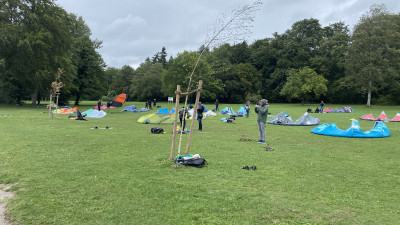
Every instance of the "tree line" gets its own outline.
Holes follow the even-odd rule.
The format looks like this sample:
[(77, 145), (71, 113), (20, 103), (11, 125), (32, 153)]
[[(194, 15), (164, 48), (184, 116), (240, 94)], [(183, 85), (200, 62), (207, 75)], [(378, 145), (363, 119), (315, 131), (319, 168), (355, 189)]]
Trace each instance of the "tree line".
[(213, 102), (217, 97), (221, 102), (232, 103), (254, 102), (266, 97), (270, 102), (313, 102), (322, 100), (332, 103), (400, 104), (400, 15), (387, 12), (385, 5), (373, 5), (359, 20), (352, 31), (344, 22), (338, 22), (322, 27), (317, 19), (311, 18), (295, 22), (290, 29), (281, 34), (275, 33), (269, 38), (257, 40), (250, 44), (244, 42), (233, 44), (225, 43), (210, 49), (200, 46), (197, 51), (184, 51), (168, 58), (166, 48), (162, 47), (161, 51), (148, 58), (136, 68), (126, 65), (121, 68), (106, 67), (97, 49), (101, 48), (101, 40), (90, 40), (90, 30), (82, 18), (69, 14), (49, 0), (37, 1), (12, 0), (1, 6), (0, 17), (0, 99), (21, 101), (28, 98), (34, 103), (38, 97), (48, 93), (51, 81), (55, 79), (57, 68), (63, 68), (64, 72), (61, 79), (64, 84), (61, 97), (66, 101), (71, 100), (77, 105), (81, 99), (95, 99), (103, 96), (111, 98), (120, 93), (127, 93), (130, 100), (143, 101), (154, 98), (161, 99), (175, 95), (176, 85), (180, 85), (184, 91), (187, 87), (189, 77), (200, 53), (205, 51), (193, 76), (192, 90), (197, 84), (197, 80), (203, 80), (203, 89), (201, 98), (203, 102)]

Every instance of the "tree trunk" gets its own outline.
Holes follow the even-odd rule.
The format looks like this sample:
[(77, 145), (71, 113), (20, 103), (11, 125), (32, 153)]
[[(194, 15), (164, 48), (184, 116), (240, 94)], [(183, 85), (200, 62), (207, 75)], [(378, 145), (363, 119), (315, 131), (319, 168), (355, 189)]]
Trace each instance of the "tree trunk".
[(77, 94), (76, 96), (75, 103), (74, 105), (77, 106), (79, 105), (80, 95), (81, 94)]
[(371, 103), (371, 87), (372, 83), (373, 82), (369, 81), (368, 93), (367, 106), (368, 107), (370, 107)]
[(368, 90), (368, 97), (367, 102), (367, 106), (370, 107), (371, 103), (371, 90)]
[(35, 83), (35, 91), (32, 97), (32, 105), (34, 106), (36, 103), (38, 97), (38, 93), (39, 91), (37, 80)]

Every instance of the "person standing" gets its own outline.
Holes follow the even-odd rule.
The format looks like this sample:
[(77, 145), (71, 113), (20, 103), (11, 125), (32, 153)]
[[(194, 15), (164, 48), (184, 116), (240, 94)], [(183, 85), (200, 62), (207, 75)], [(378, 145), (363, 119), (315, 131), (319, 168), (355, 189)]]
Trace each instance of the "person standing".
[(99, 99), (97, 103), (98, 109), (99, 112), (101, 109), (101, 99)]
[(245, 106), (246, 116), (248, 118), (249, 118), (250, 108), (250, 101), (247, 101)]
[(112, 101), (108, 101), (107, 104), (107, 114), (110, 114), (110, 108), (112, 103), (110, 102)]
[(179, 112), (179, 118), (181, 126), (181, 130), (183, 133), (185, 129), (186, 119), (185, 119), (187, 111), (183, 106), (182, 108)]
[(255, 111), (257, 114), (257, 120), (259, 132), (260, 140), (256, 142), (259, 143), (265, 143), (266, 140), (265, 135), (266, 137), (265, 129), (266, 121), (268, 113), (268, 108), (267, 101), (266, 99), (262, 99), (259, 103), (259, 104), (255, 106)]
[(324, 103), (325, 102), (321, 101), (320, 106), (320, 113), (323, 113)]
[(216, 107), (215, 110), (217, 113), (219, 105), (219, 101), (217, 98), (215, 103)]
[(197, 119), (199, 123), (199, 129), (197, 130), (202, 131), (202, 121), (204, 109), (204, 104), (203, 106), (201, 102), (198, 102), (197, 115)]
[(154, 97), (153, 104), (154, 102), (153, 107), (156, 108), (156, 103), (157, 105), (156, 99)]

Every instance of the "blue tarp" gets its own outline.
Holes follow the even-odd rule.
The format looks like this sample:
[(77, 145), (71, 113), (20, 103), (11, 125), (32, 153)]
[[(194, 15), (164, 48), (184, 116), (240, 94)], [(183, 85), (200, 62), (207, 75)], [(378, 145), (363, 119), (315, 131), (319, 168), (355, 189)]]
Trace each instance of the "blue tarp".
[(337, 128), (335, 123), (330, 124), (330, 125), (325, 123), (311, 130), (311, 133), (330, 136), (346, 137), (357, 138), (377, 138), (390, 137), (391, 135), (389, 130), (385, 124), (383, 122), (379, 121), (375, 122), (374, 126), (373, 127), (370, 131), (363, 132), (360, 127), (359, 123), (357, 120), (353, 120), (351, 126), (346, 130), (342, 130), (338, 128)]

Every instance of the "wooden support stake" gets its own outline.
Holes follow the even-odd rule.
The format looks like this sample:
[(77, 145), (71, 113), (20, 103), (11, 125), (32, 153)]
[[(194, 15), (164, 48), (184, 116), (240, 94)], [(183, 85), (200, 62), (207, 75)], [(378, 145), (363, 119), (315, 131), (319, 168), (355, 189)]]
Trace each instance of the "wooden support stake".
[(170, 160), (173, 160), (175, 153), (175, 147), (176, 131), (178, 115), (178, 111), (180, 95), (180, 85), (177, 85), (176, 96), (175, 113), (174, 118), (173, 135), (172, 140), (171, 151)]
[(56, 110), (55, 117), (56, 119), (58, 106), (59, 93), (56, 93)]
[(52, 104), (51, 105), (52, 98), (52, 94), (50, 94), (50, 98), (49, 109), (49, 118), (52, 118), (51, 114)]
[(186, 156), (189, 152), (189, 150), (191, 142), (192, 135), (194, 127), (194, 123), (197, 113), (198, 102), (199, 102), (201, 90), (202, 88), (202, 80), (199, 80), (198, 88), (196, 96), (195, 106), (194, 108), (193, 117), (189, 134), (187, 145), (185, 153)]

